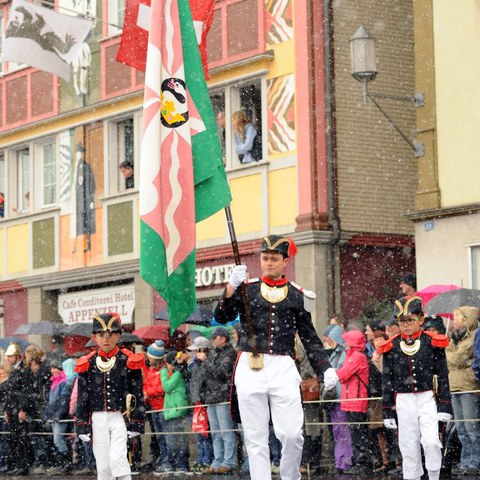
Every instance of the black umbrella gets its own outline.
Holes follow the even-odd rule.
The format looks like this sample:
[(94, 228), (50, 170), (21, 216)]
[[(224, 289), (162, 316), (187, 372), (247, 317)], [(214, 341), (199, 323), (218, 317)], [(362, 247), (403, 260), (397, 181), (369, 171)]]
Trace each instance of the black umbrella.
[(452, 314), (455, 309), (464, 306), (471, 306), (480, 307), (480, 290), (461, 288), (458, 289), (439, 294), (430, 300), (425, 306), (425, 311), (427, 315), (433, 315)]
[(92, 333), (92, 322), (78, 322), (73, 324), (68, 325), (64, 325), (61, 333), (66, 336), (77, 336), (90, 337)]
[[(144, 342), (141, 338), (136, 335), (129, 332), (123, 332), (120, 337), (118, 342), (117, 343), (122, 345), (143, 344), (144, 344)], [(95, 340), (91, 339), (83, 346), (86, 348), (91, 347), (95, 347), (96, 345)]]
[[(213, 315), (213, 311), (206, 307), (200, 305), (183, 323), (193, 324), (197, 325), (210, 326)], [(155, 314), (155, 319), (165, 320), (169, 320), (168, 309), (166, 308)]]
[(14, 335), (36, 334), (37, 335), (53, 335), (60, 334), (64, 328), (64, 324), (60, 322), (46, 321), (41, 321), (34, 323), (28, 323), (21, 325), (15, 330)]

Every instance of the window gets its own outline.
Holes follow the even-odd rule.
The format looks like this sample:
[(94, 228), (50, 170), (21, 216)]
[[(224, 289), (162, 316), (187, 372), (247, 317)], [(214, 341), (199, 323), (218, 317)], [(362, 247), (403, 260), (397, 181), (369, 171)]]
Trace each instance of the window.
[(480, 289), (480, 245), (470, 246), (471, 269), (471, 273), (472, 279), (471, 284), (473, 289)]
[(142, 127), (141, 122), (142, 114), (138, 112), (126, 118), (109, 122), (108, 130), (109, 134), (108, 143), (109, 169), (110, 174), (109, 187), (110, 193), (119, 193), (136, 187), (135, 180), (136, 158), (138, 154), (137, 150), (140, 144), (139, 137)]
[(118, 34), (122, 32), (126, 7), (126, 0), (108, 0), (108, 21), (109, 23), (108, 28), (108, 32), (109, 36), (113, 36)]
[(42, 169), (42, 182), (41, 189), (42, 195), (41, 202), (41, 206), (55, 205), (56, 201), (57, 177), (57, 165), (55, 151), (55, 142), (49, 142), (40, 146), (40, 150)]
[(16, 207), (13, 209), (18, 213), (27, 213), (30, 209), (31, 196), (30, 189), (30, 150), (27, 148), (22, 150), (17, 151), (16, 156), (17, 182), (16, 188), (17, 192), (16, 199)]
[[(215, 116), (217, 120), (217, 126), (226, 170), (238, 168), (244, 164), (262, 160), (264, 156), (263, 140), (264, 108), (264, 83), (261, 77), (237, 82), (219, 89), (214, 89), (210, 92), (210, 96)], [(242, 125), (246, 121), (246, 126)], [(243, 135), (239, 132), (243, 130)]]

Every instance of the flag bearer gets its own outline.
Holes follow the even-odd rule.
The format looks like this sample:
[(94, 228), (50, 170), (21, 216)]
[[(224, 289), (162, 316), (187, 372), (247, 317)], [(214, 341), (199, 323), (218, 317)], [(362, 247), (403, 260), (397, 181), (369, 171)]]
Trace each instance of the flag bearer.
[[(215, 319), (222, 324), (232, 320), (240, 313), (241, 331), (239, 343), (239, 355), (234, 380), (237, 391), (241, 420), (243, 426), (249, 462), (251, 480), (271, 480), (271, 470), (268, 441), (270, 415), (276, 435), (283, 446), (280, 467), (281, 480), (300, 480), (301, 475), (299, 471), (303, 445), (303, 412), (299, 388), (301, 379), (294, 360), (295, 334), (298, 333), (305, 348), (309, 362), (321, 380), (325, 376), (325, 383), (332, 389), (336, 376), (328, 361), (327, 354), (313, 326), (310, 312), (315, 296), (312, 292), (306, 292), (299, 286), (287, 280), (283, 272), (291, 256), (295, 255), (296, 247), (292, 239), (275, 235), (264, 237), (259, 258), (263, 277), (247, 280), (246, 267), (241, 265), (235, 267), (215, 312)], [(238, 288), (244, 281), (247, 290), (254, 336), (260, 357), (251, 358), (252, 346), (246, 323), (244, 303)]]
[(143, 433), (145, 412), (142, 387), (142, 368), (144, 364), (144, 357), (140, 354), (135, 354), (125, 348), (120, 350), (117, 345), (121, 332), (121, 320), (117, 313), (107, 313), (93, 316), (92, 338), (100, 348), (77, 361), (75, 369), (78, 374), (77, 433), (82, 441), (92, 441), (99, 480), (131, 480), (131, 472), (127, 452), (127, 439)]

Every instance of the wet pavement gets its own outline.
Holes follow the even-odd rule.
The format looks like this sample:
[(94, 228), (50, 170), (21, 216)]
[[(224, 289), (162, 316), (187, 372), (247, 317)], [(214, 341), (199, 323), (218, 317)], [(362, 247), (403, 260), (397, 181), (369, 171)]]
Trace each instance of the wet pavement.
[[(230, 480), (247, 480), (251, 477), (243, 474), (221, 475), (186, 475), (182, 474), (178, 475), (170, 474), (160, 476), (149, 473), (143, 473), (139, 475), (132, 476), (132, 480), (152, 480), (156, 479), (167, 480), (177, 480), (181, 478), (193, 478), (201, 480), (217, 480), (221, 479)], [(302, 475), (302, 480), (364, 480), (368, 478), (377, 479), (386, 479), (399, 480), (404, 477), (397, 475), (381, 475), (369, 476), (365, 475), (359, 476), (340, 474), (326, 472), (319, 474), (311, 475), (310, 477), (306, 474)], [(54, 476), (46, 475), (10, 476), (4, 474), (0, 474), (0, 480), (25, 479), (39, 479), (74, 480), (95, 480), (97, 476), (89, 475), (58, 475)], [(447, 476), (442, 474), (441, 479), (445, 479), (458, 480), (462, 479), (475, 480), (480, 480), (480, 476), (459, 476), (451, 475)], [(280, 475), (273, 475), (272, 480), (280, 479)]]

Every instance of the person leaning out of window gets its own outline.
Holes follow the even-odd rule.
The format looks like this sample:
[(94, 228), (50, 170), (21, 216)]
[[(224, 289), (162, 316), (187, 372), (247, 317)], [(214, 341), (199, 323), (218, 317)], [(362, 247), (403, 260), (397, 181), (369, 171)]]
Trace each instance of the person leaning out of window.
[(238, 111), (232, 114), (232, 128), (234, 133), (234, 137), (237, 155), (241, 164), (247, 164), (257, 160), (252, 153), (255, 138), (258, 134), (257, 130), (254, 124), (249, 121), (245, 112), (243, 111)]
[(135, 184), (134, 183), (134, 167), (133, 163), (127, 160), (124, 161), (119, 164), (119, 169), (125, 179), (125, 189), (129, 189), (134, 188)]

